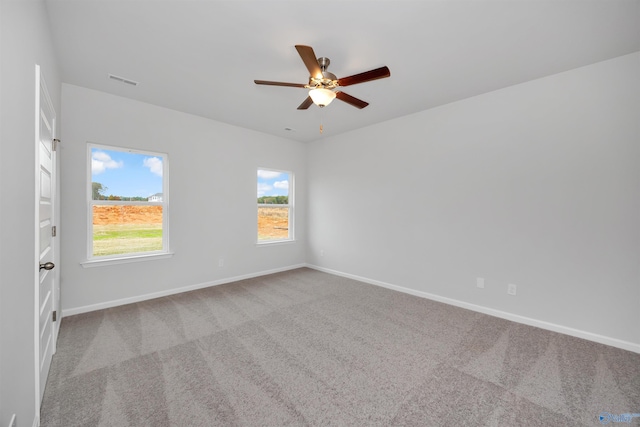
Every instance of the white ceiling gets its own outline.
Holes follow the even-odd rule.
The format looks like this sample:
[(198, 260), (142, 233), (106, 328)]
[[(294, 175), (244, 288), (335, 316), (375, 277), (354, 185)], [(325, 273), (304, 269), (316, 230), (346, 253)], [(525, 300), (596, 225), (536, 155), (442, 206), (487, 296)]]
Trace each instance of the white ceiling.
[[(640, 0), (552, 0), (329, 1), (99, 0), (46, 0), (63, 81), (303, 142), (334, 135), (451, 102), (640, 50)], [(254, 85), (254, 79), (307, 83), (308, 72), (294, 47), (298, 43), (312, 46), (317, 55), (331, 58), (329, 70), (341, 78), (385, 65), (391, 69), (391, 77), (344, 88), (345, 92), (371, 103), (362, 111), (338, 100), (322, 110), (314, 105), (303, 111), (295, 109), (308, 96), (304, 89)], [(136, 88), (109, 80), (108, 73), (141, 82)], [(318, 133), (321, 121), (324, 125), (324, 134)]]

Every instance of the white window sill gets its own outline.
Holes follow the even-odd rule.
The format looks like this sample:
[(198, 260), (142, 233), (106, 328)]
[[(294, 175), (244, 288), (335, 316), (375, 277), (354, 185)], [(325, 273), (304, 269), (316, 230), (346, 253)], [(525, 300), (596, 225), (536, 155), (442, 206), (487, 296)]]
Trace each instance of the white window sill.
[(263, 246), (278, 245), (295, 243), (295, 239), (288, 239), (284, 240), (272, 240), (258, 241), (255, 246)]
[(175, 253), (171, 252), (169, 253), (163, 253), (147, 254), (128, 256), (113, 258), (97, 259), (87, 260), (80, 263), (83, 268), (90, 268), (138, 262), (148, 261), (171, 258)]

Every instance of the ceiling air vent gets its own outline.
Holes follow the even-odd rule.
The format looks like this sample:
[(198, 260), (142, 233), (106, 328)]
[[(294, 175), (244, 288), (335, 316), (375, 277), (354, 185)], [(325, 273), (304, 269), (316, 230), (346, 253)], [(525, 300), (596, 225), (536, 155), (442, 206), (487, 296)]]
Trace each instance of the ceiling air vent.
[(108, 74), (109, 79), (125, 84), (133, 86), (137, 86), (139, 83), (135, 81), (118, 76), (112, 74)]

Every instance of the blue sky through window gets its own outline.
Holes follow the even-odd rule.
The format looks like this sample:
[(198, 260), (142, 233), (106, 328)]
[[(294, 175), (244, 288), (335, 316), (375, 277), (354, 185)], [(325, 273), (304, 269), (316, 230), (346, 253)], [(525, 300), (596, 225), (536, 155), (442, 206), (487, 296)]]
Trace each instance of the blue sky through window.
[(287, 196), (289, 195), (289, 187), (290, 179), (289, 174), (290, 173), (270, 170), (263, 170), (259, 169), (257, 173), (258, 180), (257, 183), (257, 197), (268, 196), (276, 196), (280, 195)]
[(154, 194), (163, 192), (163, 175), (162, 157), (116, 150), (110, 150), (99, 148), (91, 148), (91, 174), (92, 182), (98, 182), (108, 189), (102, 193), (106, 196), (111, 195), (125, 197), (148, 197)]

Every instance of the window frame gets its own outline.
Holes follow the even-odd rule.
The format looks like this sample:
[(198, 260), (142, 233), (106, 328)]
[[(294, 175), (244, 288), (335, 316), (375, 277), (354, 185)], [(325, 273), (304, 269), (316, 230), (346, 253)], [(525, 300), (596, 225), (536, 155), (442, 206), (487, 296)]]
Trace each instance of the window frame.
[[(288, 189), (288, 204), (278, 204), (256, 203), (256, 231), (255, 233), (257, 245), (281, 244), (295, 241), (295, 190), (295, 176), (293, 171), (261, 167), (256, 168), (256, 174), (260, 171), (268, 171), (282, 173), (288, 175), (289, 186)], [(258, 225), (259, 209), (262, 208), (282, 208), (284, 207), (288, 209), (288, 238), (276, 239), (260, 240), (258, 233)], [(256, 200), (258, 197), (256, 193)]]
[[(109, 265), (134, 262), (171, 257), (174, 254), (170, 251), (169, 240), (169, 161), (167, 153), (152, 151), (88, 142), (86, 162), (87, 170), (86, 178), (87, 224), (86, 251), (86, 260), (80, 263), (84, 268), (102, 265)], [(158, 157), (162, 159), (162, 202), (125, 201), (121, 200), (93, 200), (92, 183), (92, 151), (95, 149), (110, 151), (119, 151), (153, 157)], [(93, 256), (93, 206), (162, 206), (162, 249), (160, 250), (109, 255)]]

